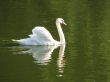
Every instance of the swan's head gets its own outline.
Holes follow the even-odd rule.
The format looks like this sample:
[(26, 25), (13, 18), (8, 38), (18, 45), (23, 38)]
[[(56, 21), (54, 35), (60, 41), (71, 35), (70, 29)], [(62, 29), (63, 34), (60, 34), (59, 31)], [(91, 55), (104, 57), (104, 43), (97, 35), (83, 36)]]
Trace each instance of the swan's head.
[(63, 21), (65, 20), (61, 18), (57, 18), (56, 22), (60, 23), (61, 24), (68, 25)]

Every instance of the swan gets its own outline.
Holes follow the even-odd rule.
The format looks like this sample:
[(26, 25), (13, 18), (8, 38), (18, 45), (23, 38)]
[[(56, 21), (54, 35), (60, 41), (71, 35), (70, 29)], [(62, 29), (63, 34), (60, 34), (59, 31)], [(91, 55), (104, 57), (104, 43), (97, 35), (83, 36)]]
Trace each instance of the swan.
[(65, 44), (65, 37), (63, 31), (61, 27), (61, 24), (67, 25), (62, 18), (57, 18), (56, 21), (56, 25), (60, 39), (60, 41), (58, 41), (54, 40), (50, 32), (45, 28), (41, 26), (37, 26), (33, 29), (32, 30), (32, 34), (29, 35), (29, 38), (28, 38), (17, 40), (12, 39), (12, 41), (13, 41), (19, 44), (24, 45), (58, 45)]

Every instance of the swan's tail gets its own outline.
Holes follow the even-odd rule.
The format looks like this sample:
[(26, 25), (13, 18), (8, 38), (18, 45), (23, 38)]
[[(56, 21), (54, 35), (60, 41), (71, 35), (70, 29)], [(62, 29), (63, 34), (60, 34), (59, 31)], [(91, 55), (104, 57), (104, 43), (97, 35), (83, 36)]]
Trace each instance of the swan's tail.
[(19, 40), (12, 39), (13, 42), (19, 43)]
[(12, 39), (13, 42), (16, 43), (23, 45), (28, 45), (30, 40), (31, 39), (25, 38), (27, 39), (22, 39), (18, 40)]

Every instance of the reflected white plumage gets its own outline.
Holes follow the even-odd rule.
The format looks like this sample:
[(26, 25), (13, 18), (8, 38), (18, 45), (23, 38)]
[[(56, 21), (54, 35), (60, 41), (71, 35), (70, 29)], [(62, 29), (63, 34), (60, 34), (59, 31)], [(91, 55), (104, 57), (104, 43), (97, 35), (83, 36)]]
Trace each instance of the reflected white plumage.
[(33, 29), (32, 30), (32, 34), (29, 35), (29, 38), (22, 39), (18, 40), (11, 40), (13, 41), (23, 45), (56, 45), (65, 44), (65, 39), (64, 34), (61, 27), (61, 24), (65, 24), (66, 26), (66, 24), (62, 18), (57, 18), (56, 21), (56, 25), (58, 30), (59, 38), (60, 36), (60, 41), (58, 41), (54, 40), (51, 34), (46, 28), (38, 26)]

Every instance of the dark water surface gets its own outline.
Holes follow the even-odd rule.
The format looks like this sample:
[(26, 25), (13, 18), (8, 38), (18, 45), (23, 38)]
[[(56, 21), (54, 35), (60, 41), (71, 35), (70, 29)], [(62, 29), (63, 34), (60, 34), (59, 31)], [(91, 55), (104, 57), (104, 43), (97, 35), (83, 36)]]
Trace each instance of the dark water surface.
[[(0, 82), (110, 82), (110, 33), (109, 35), (110, 29), (110, 1), (108, 0), (1, 0), (0, 3)], [(11, 43), (11, 39), (17, 39), (24, 38), (28, 37), (29, 34), (31, 34), (31, 30), (36, 26), (45, 26), (51, 33), (54, 38), (54, 39), (59, 40), (59, 38), (55, 24), (55, 20), (59, 17), (65, 18), (65, 22), (69, 25), (65, 26), (61, 26), (64, 32), (66, 40), (66, 45), (60, 46), (23, 46), (17, 45), (12, 42)]]

